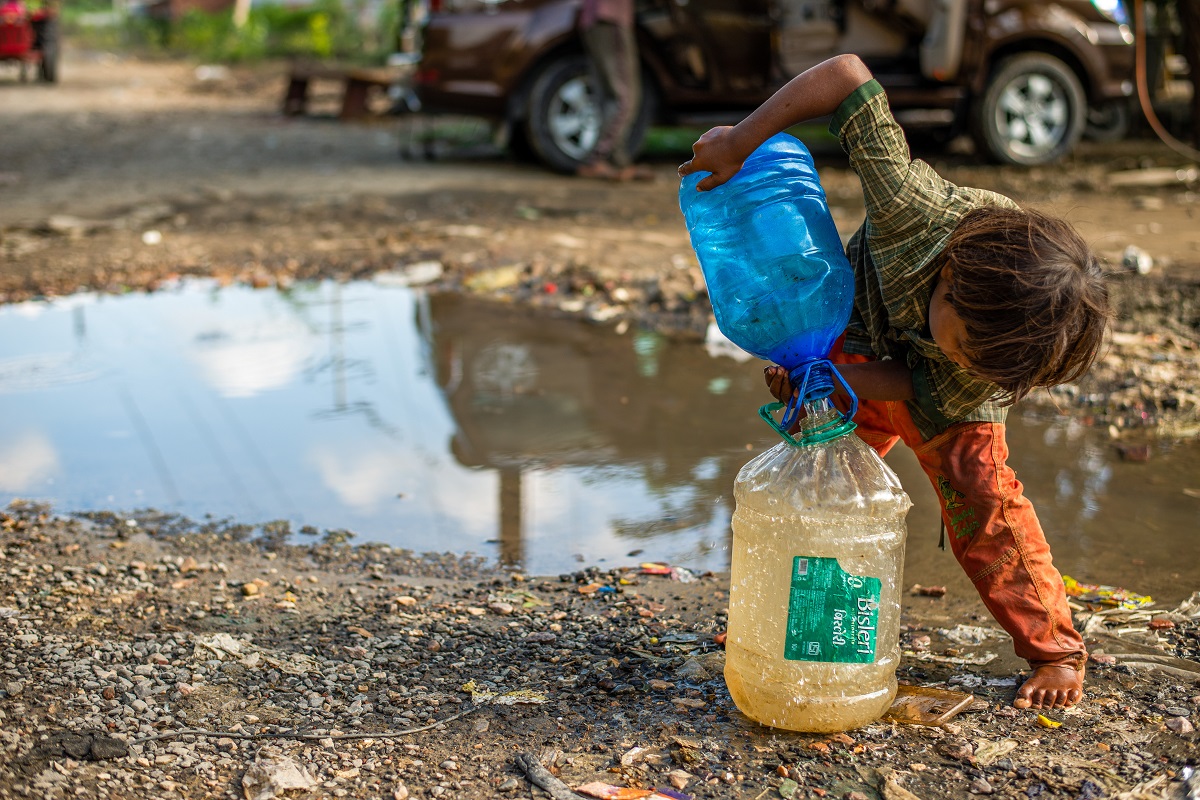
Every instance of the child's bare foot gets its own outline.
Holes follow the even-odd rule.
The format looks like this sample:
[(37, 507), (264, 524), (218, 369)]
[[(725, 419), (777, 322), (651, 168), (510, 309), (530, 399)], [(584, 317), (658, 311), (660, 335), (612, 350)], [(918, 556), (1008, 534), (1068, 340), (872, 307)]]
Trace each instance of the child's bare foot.
[(1013, 704), (1015, 708), (1056, 708), (1073, 706), (1082, 698), (1084, 673), (1068, 663), (1061, 665), (1045, 665), (1038, 667), (1019, 689)]

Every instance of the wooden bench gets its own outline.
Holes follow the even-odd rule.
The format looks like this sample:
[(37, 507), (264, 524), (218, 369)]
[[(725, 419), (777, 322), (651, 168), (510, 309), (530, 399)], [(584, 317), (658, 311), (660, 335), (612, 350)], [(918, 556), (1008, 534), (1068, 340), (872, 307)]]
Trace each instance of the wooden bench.
[(317, 79), (341, 82), (343, 86), (339, 119), (344, 120), (360, 119), (369, 115), (368, 101), (371, 90), (386, 90), (398, 82), (401, 76), (397, 70), (386, 68), (339, 67), (330, 65), (297, 63), (291, 67), (287, 89), (283, 103), (283, 113), (287, 116), (303, 115), (307, 110), (310, 84)]

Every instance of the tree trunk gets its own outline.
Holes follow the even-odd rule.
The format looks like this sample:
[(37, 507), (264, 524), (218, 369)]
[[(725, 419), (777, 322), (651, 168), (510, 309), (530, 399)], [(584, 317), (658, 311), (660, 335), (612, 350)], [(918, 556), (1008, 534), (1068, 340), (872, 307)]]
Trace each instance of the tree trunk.
[(1200, 148), (1200, 0), (1177, 0), (1178, 13), (1182, 31), (1183, 53), (1189, 66), (1189, 75), (1192, 85), (1191, 114), (1191, 127), (1193, 143)]

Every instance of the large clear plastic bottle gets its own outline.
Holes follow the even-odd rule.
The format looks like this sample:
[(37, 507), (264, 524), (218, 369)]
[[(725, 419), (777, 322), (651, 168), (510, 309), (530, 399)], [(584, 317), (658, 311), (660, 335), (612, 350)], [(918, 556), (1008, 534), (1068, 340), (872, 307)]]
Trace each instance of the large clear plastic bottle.
[(747, 463), (737, 476), (725, 677), (734, 702), (744, 714), (762, 724), (795, 731), (826, 732), (849, 730), (880, 718), (895, 697), (899, 642), (900, 589), (906, 529), (904, 519), (911, 503), (894, 472), (853, 431), (854, 427), (824, 399), (808, 403), (796, 445), (784, 441)]

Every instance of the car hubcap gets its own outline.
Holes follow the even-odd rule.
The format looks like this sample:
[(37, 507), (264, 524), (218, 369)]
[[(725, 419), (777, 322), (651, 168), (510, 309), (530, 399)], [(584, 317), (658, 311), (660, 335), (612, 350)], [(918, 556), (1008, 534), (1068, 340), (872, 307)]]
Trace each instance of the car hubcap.
[(1064, 86), (1047, 76), (1035, 73), (1019, 76), (1005, 86), (1000, 95), (996, 111), (996, 129), (1007, 142), (1010, 149), (1015, 155), (1028, 158), (1043, 156), (1056, 148), (1065, 136), (1069, 122), (1069, 101)]
[(576, 160), (584, 160), (595, 146), (600, 127), (600, 111), (591, 84), (581, 76), (567, 81), (558, 89), (551, 102), (547, 121), (552, 140), (563, 153)]

